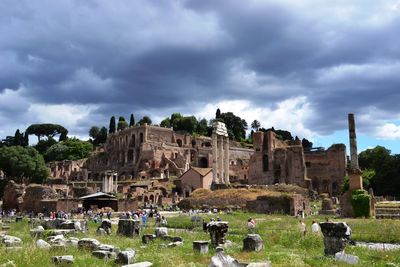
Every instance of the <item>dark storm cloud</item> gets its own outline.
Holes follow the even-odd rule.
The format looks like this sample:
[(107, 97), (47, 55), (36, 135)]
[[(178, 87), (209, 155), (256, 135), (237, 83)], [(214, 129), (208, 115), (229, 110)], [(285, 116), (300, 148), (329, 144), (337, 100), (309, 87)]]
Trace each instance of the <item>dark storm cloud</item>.
[[(2, 1), (0, 7), (0, 103), (25, 99), (25, 104), (91, 106), (89, 117), (77, 120), (70, 131), (83, 135), (92, 123), (107, 125), (110, 116), (137, 114), (137, 118), (144, 115), (167, 116), (174, 110), (189, 114), (195, 112), (207, 103), (238, 99), (249, 100), (256, 106), (273, 108), (280, 102), (293, 97), (306, 96), (314, 112), (312, 118), (304, 123), (313, 131), (320, 134), (328, 134), (337, 129), (346, 127), (344, 118), (348, 112), (366, 112), (374, 106), (382, 114), (400, 114), (400, 107), (397, 103), (399, 83), (397, 62), (400, 56), (400, 20), (395, 11), (386, 16), (385, 5), (378, 1), (366, 3), (361, 1), (355, 6), (342, 2), (321, 6), (314, 2), (256, 1), (77, 1)], [(0, 119), (4, 124), (14, 111), (12, 105), (0, 108)], [(32, 123), (20, 116), (17, 125)], [(241, 76), (249, 76), (250, 82)], [(6, 88), (15, 92), (12, 96)]]

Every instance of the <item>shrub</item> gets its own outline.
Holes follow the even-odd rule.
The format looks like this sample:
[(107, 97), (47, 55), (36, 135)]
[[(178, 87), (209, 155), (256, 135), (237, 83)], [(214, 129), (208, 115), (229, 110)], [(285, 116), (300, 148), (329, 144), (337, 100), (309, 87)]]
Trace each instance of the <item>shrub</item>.
[(371, 197), (365, 190), (359, 189), (352, 191), (352, 197), (351, 204), (352, 202), (353, 212), (355, 217), (370, 217), (370, 203)]

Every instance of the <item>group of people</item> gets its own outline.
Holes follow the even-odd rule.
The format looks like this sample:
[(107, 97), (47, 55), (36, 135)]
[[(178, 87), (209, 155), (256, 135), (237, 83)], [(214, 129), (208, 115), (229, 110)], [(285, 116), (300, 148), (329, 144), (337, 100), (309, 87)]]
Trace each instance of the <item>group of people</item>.
[[(312, 221), (311, 228), (311, 233), (316, 234), (318, 234), (320, 232), (320, 228), (319, 224), (315, 221)], [(307, 232), (307, 228), (305, 222), (301, 220), (299, 221), (300, 225), (300, 229), (304, 236), (305, 236)]]
[(167, 226), (167, 222), (166, 218), (159, 213), (157, 209), (154, 210), (152, 209), (148, 210), (144, 210), (130, 211), (124, 212), (122, 213), (121, 218), (128, 219), (141, 220), (143, 228), (144, 227), (148, 226), (147, 225), (148, 218), (155, 218), (155, 226), (158, 227), (163, 226)]
[(0, 217), (14, 217), (16, 215), (17, 211), (16, 209), (12, 209), (8, 211), (6, 211), (2, 209), (0, 209)]

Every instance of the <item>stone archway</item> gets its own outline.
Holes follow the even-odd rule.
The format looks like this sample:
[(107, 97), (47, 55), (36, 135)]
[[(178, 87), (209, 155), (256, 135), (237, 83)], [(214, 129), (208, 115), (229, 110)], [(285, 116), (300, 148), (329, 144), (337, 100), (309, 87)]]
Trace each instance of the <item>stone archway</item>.
[(205, 157), (201, 157), (200, 159), (199, 157), (198, 166), (198, 167), (203, 168), (207, 168), (208, 166), (208, 159)]
[(182, 147), (183, 143), (181, 139), (177, 139), (176, 141), (179, 147)]

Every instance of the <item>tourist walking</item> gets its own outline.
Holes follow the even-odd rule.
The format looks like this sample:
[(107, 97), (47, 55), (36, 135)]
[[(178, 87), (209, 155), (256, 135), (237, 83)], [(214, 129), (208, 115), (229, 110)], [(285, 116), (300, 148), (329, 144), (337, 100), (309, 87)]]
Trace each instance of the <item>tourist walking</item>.
[(304, 236), (306, 235), (306, 224), (301, 220), (299, 221), (300, 225), (300, 229)]
[(147, 218), (147, 214), (145, 211), (142, 216), (142, 225), (145, 229), (146, 228)]

